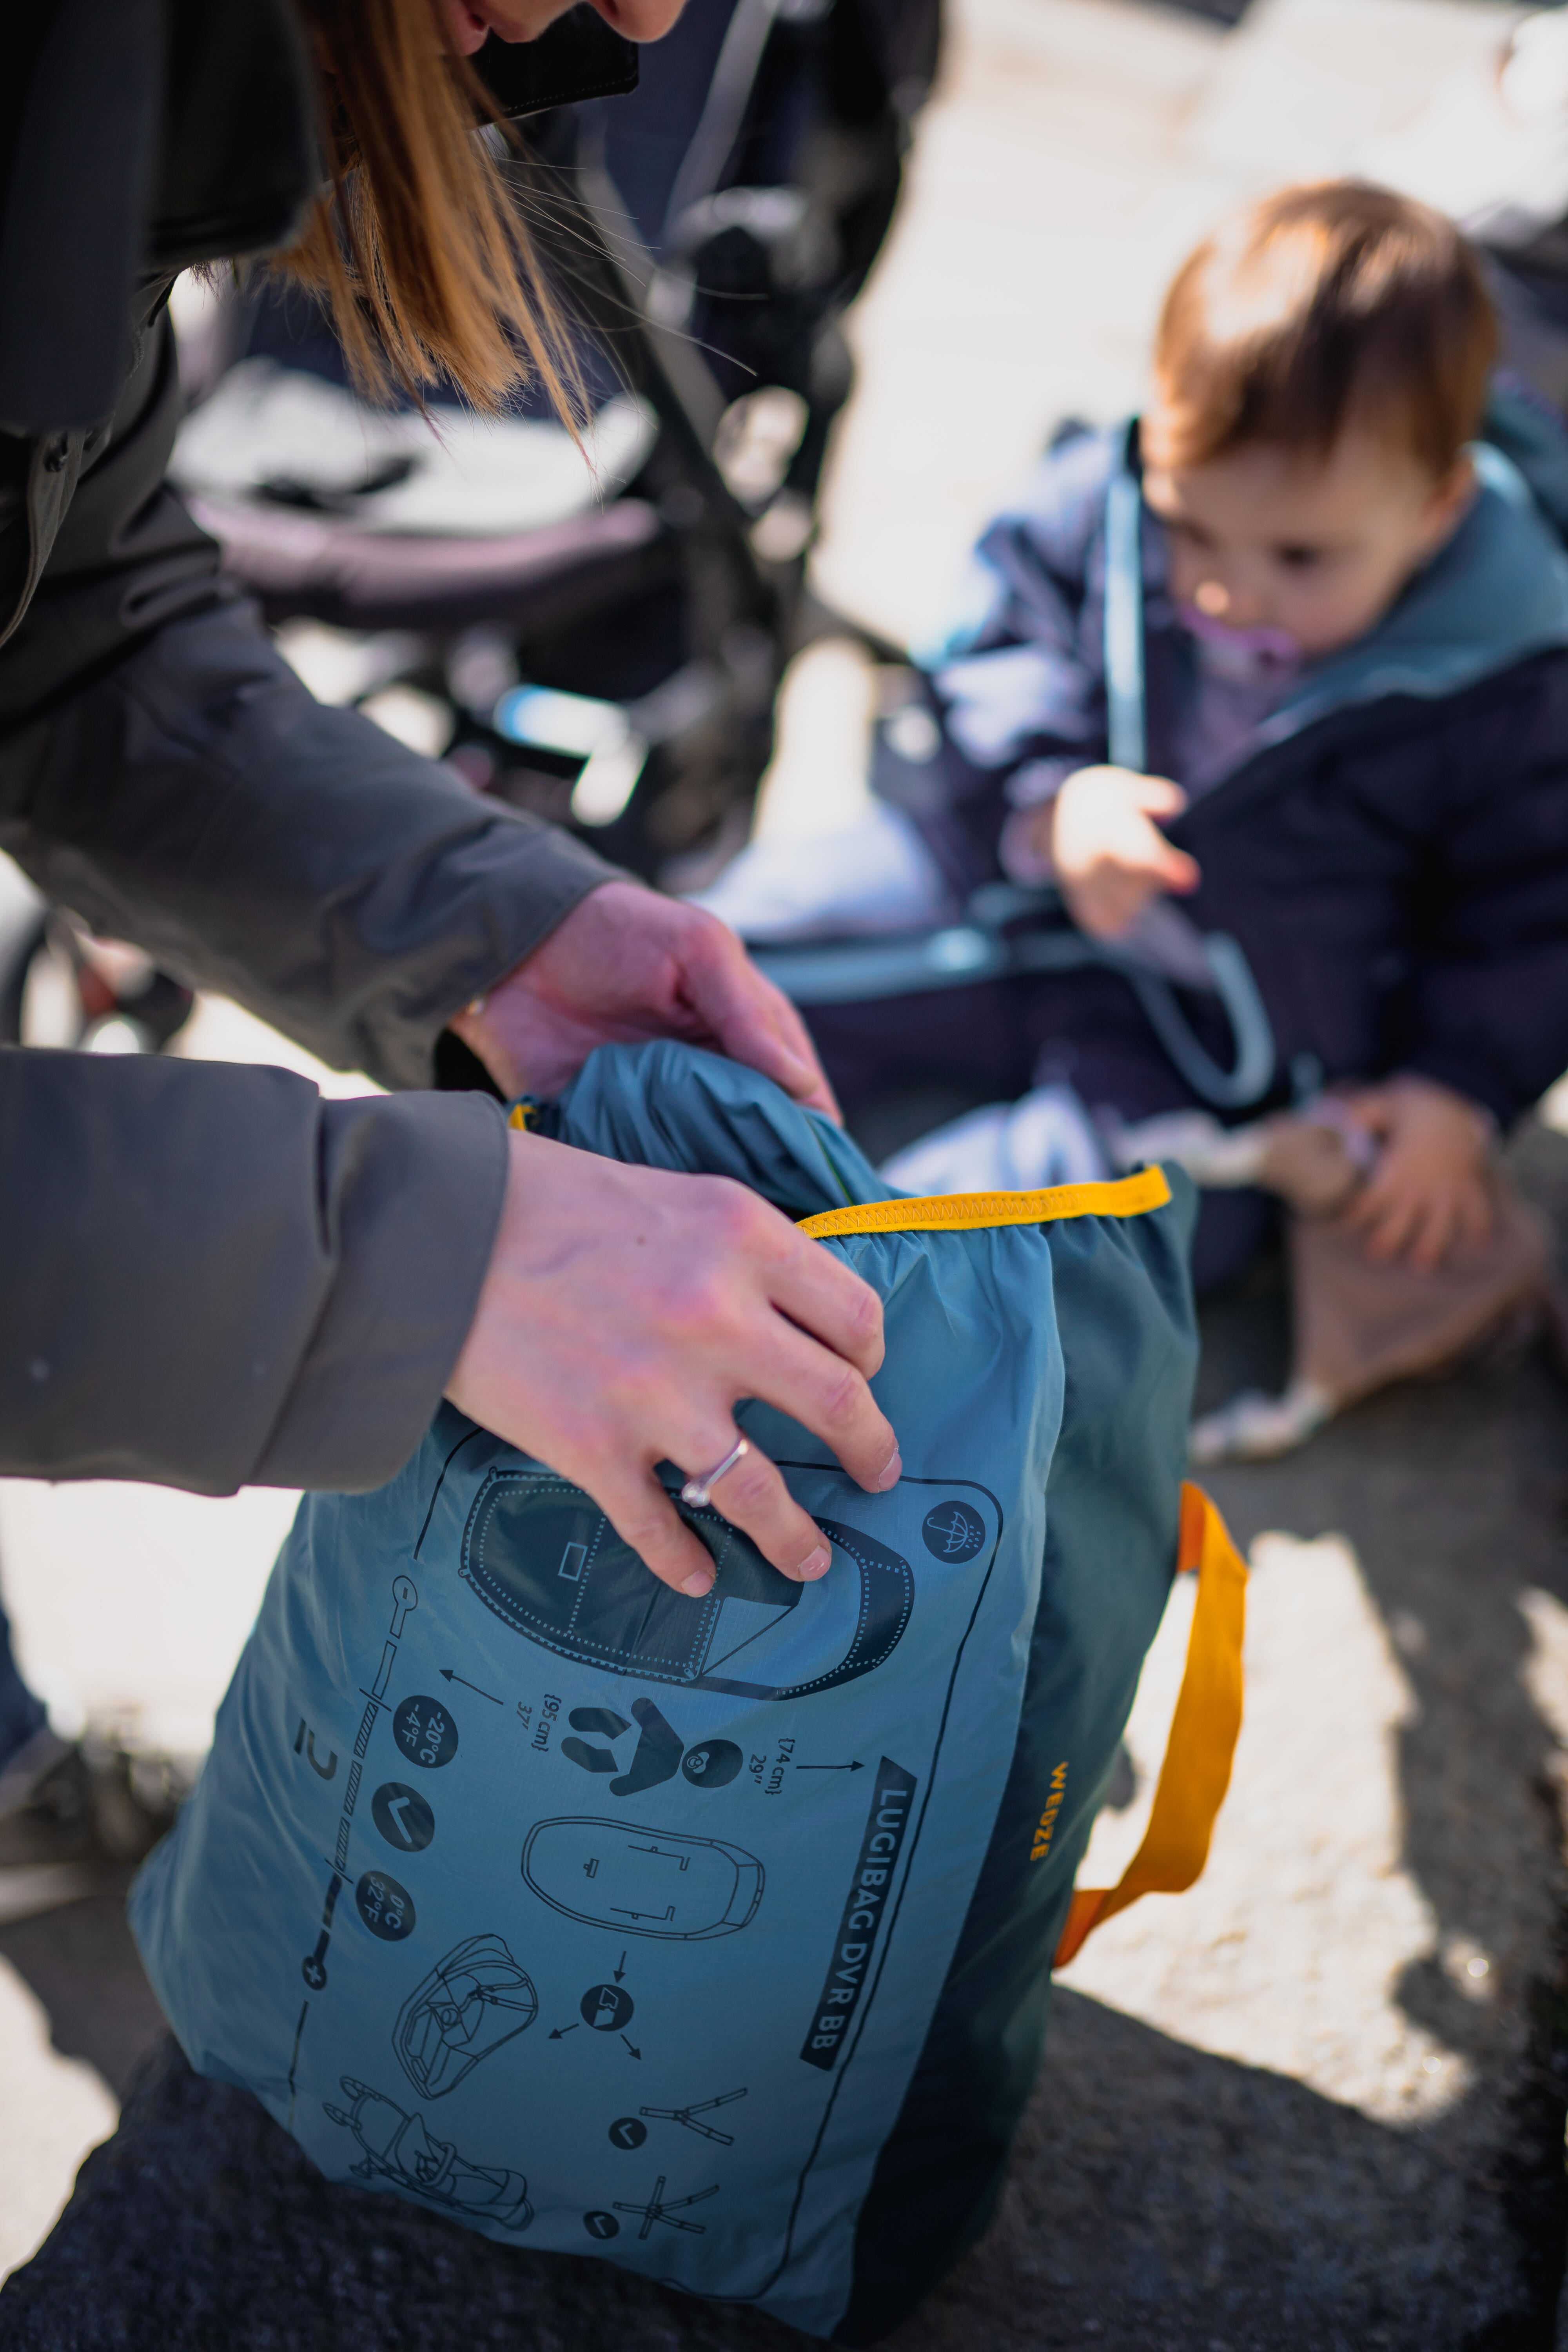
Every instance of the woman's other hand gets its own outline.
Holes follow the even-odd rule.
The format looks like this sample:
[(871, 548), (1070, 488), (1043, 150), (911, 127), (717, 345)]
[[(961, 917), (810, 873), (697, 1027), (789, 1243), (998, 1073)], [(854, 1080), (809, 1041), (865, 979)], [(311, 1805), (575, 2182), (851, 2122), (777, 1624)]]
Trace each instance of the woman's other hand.
[(1402, 1259), (1417, 1271), (1432, 1271), (1461, 1243), (1482, 1244), (1492, 1235), (1494, 1217), (1488, 1171), (1493, 1132), (1491, 1121), (1478, 1106), (1441, 1085), (1408, 1074), (1344, 1097), (1344, 1109), (1380, 1146), (1378, 1160), (1342, 1216), (1347, 1226), (1361, 1236), (1366, 1257), (1378, 1263)]
[(837, 1118), (837, 1108), (803, 1024), (790, 1002), (758, 972), (735, 934), (709, 914), (630, 883), (608, 882), (582, 899), (542, 944), (479, 1004), (454, 1017), (449, 1025), (485, 1065), (505, 1095), (553, 1096), (574, 1076), (592, 1051), (602, 1044), (671, 1037), (713, 1050), (763, 1073), (797, 1101)]
[[(756, 1195), (731, 1181), (632, 1167), (523, 1133), (510, 1135), (506, 1201), (475, 1318), (446, 1391), (460, 1411), (584, 1488), (661, 1581), (694, 1596), (712, 1586), (712, 1559), (679, 1517), (654, 1470), (664, 1460), (698, 1477), (719, 1465), (736, 1443), (733, 1408), (742, 1396), (761, 1399), (812, 1430), (868, 1492), (886, 1491), (900, 1475), (897, 1439), (867, 1385), (883, 1360), (881, 1304), (869, 1286)], [(787, 1577), (810, 1581), (829, 1567), (829, 1546), (766, 1456), (754, 1446), (713, 1488), (713, 1504)]]
[(1162, 892), (1189, 893), (1198, 887), (1201, 872), (1194, 859), (1168, 842), (1154, 820), (1180, 814), (1186, 805), (1186, 794), (1173, 782), (1102, 764), (1075, 772), (1041, 814), (1049, 835), (1042, 843), (1074, 921), (1088, 934), (1109, 940), (1121, 937), (1132, 927), (1151, 899)]

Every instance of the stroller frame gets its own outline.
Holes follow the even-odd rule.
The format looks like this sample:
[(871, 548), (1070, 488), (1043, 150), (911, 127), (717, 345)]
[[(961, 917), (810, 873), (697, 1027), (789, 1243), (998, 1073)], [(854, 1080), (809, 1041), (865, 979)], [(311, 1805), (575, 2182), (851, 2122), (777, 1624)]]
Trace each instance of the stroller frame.
[[(765, 530), (777, 491), (758, 509), (731, 493), (713, 450), (728, 395), (719, 376), (746, 380), (747, 362), (702, 347), (671, 313), (669, 268), (637, 236), (606, 164), (606, 116), (567, 104), (529, 120), (527, 150), (507, 163), (544, 263), (567, 290), (578, 322), (657, 420), (657, 441), (639, 475), (612, 501), (573, 520), (498, 540), (384, 536), (356, 529), (336, 503), (297, 494), (240, 508), (192, 498), (195, 516), (225, 544), (227, 568), (274, 625), (298, 620), (404, 646), (355, 699), (400, 683), (447, 703), (453, 724), (446, 755), (478, 788), (578, 831), (610, 860), (675, 889), (699, 887), (743, 843), (758, 783), (773, 753), (774, 698), (787, 660), (821, 635), (849, 635), (879, 663), (901, 663), (901, 649), (818, 600), (807, 582), (810, 510), (831, 421), (848, 392), (847, 363), (810, 385), (805, 433), (779, 488), (805, 507), (806, 524), (786, 548)], [(676, 191), (688, 216), (736, 156), (746, 167), (749, 110), (778, 47), (827, 32), (856, 52), (887, 58), (880, 81), (868, 68), (868, 182), (843, 239), (842, 267), (812, 315), (824, 339), (863, 282), (893, 214), (910, 117), (928, 91), (937, 63), (941, 0), (734, 0), (699, 131), (707, 163), (680, 175)], [(647, 753), (635, 788), (609, 823), (585, 824), (572, 811), (573, 790), (585, 764), (581, 748), (520, 747), (496, 722), (496, 707), (467, 708), (453, 686), (453, 657), (476, 628), (510, 644), (531, 681), (616, 707)], [(10, 868), (0, 874), (0, 1041), (22, 1042), (29, 977), (46, 953), (83, 972), (70, 925)], [(228, 299), (198, 371), (207, 389), (245, 352), (260, 282), (253, 277)], [(161, 979), (156, 1000), (119, 1008), (148, 1051), (166, 1045), (189, 1007), (189, 993)], [(611, 618), (630, 615), (629, 635), (652, 614), (656, 644), (607, 688), (599, 675)], [(54, 1042), (89, 1043), (103, 1012), (89, 982), (74, 1034)], [(752, 321), (769, 314), (769, 298), (742, 294), (732, 315)], [(703, 299), (701, 250), (675, 257)], [(816, 344), (796, 356), (803, 383), (816, 366)], [(740, 228), (724, 229), (731, 263)]]

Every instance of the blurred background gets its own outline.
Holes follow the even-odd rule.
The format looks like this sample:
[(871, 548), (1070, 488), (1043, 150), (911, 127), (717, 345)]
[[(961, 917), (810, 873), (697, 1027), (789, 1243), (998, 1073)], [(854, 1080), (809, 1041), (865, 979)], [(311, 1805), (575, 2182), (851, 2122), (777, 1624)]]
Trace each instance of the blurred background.
[[(756, 831), (804, 837), (849, 823), (865, 799), (868, 730), (899, 706), (903, 650), (934, 625), (974, 534), (1066, 416), (1107, 421), (1137, 407), (1158, 297), (1186, 250), (1235, 200), (1289, 180), (1361, 168), (1462, 212), (1495, 249), (1515, 361), (1560, 398), (1556, 238), (1568, 210), (1568, 58), (1553, 24), (1509, 50), (1527, 12), (1481, 0), (949, 0), (893, 8), (869, 51), (832, 3), (691, 4), (679, 38), (709, 47), (708, 109), (677, 121), (650, 51), (639, 119), (593, 110), (548, 126), (535, 197), (612, 363), (589, 365), (591, 469), (542, 412), (479, 430), (456, 412), (366, 416), (307, 313), (183, 283), (175, 309), (193, 403), (175, 470), (307, 682), (516, 803), (555, 816), (668, 887), (699, 887)], [(1549, 2345), (1562, 2263), (1562, 1844), (1554, 1793), (1568, 1771), (1568, 1609), (1562, 1398), (1528, 1362), (1376, 1400), (1285, 1465), (1227, 1472), (1215, 1487), (1254, 1554), (1249, 1724), (1209, 1875), (1180, 1906), (1154, 1900), (1109, 1927), (1070, 1974), (1038, 2116), (994, 2259), (1062, 2321), (997, 2320), (996, 2342), (1108, 2342)], [(258, 1490), (216, 1502), (143, 1487), (0, 1482), (0, 1564), (23, 1669), (68, 1737), (88, 1728), (133, 1752), (197, 1759), (296, 1497)], [(159, 2023), (102, 1874), (45, 1864), (0, 1874), (0, 2276), (28, 2257)], [(370, 1082), (324, 1069), (233, 1004), (199, 999), (35, 903), (13, 868), (0, 878), (0, 1014), (29, 1041), (283, 1063), (342, 1095)], [(1179, 1599), (1147, 1668), (1121, 1781), (1087, 1875), (1118, 1870), (1140, 1835), (1185, 1640)], [(1279, 1345), (1279, 1297), (1252, 1297), (1209, 1318), (1206, 1374), (1217, 1390)], [(1517, 1143), (1516, 1171), (1559, 1215), (1568, 1202), (1568, 1085)], [(1072, 2124), (1079, 2206), (1029, 2255), (1053, 2147)], [(588, 206), (609, 268), (574, 244), (562, 190)], [(1234, 2179), (1238, 2130), (1272, 2151), (1245, 2191)], [(724, 181), (751, 105), (765, 127)]]

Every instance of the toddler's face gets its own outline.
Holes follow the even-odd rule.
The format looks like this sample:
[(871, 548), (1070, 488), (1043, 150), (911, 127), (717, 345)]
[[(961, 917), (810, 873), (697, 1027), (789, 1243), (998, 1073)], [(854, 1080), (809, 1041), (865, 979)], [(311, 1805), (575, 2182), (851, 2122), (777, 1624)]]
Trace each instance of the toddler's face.
[(1172, 597), (1235, 629), (1270, 628), (1287, 633), (1309, 658), (1331, 653), (1363, 635), (1381, 618), (1412, 575), (1450, 536), (1473, 494), (1474, 476), (1468, 457), (1438, 483), (1415, 458), (1365, 429), (1348, 427), (1323, 460), (1267, 445), (1251, 445), (1194, 467), (1161, 464), (1161, 413), (1156, 400), (1143, 422), (1144, 499), (1166, 527)]

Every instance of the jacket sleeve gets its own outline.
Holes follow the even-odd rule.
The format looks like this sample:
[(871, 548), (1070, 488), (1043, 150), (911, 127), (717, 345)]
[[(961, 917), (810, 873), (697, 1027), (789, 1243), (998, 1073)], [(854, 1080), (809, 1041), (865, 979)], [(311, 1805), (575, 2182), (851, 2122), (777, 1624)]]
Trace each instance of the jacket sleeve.
[[(0, 502), (0, 581), (31, 601), (0, 652), (0, 843), (47, 894), (192, 982), (227, 992), (336, 1066), (363, 1068), (393, 1089), (430, 1086), (435, 1043), (451, 1013), (516, 964), (611, 869), (566, 836), (472, 794), (448, 770), (413, 755), (359, 716), (316, 704), (218, 574), (217, 554), (162, 479), (179, 402), (166, 322), (140, 336), (117, 414), (104, 431), (11, 447)], [(0, 1470), (50, 1477), (126, 1476), (221, 1493), (244, 1483), (366, 1488), (391, 1476), (421, 1435), (467, 1333), (500, 1213), (507, 1150), (499, 1106), (475, 1095), (323, 1104), (308, 1083), (275, 1070), (10, 1051), (0, 1053)]]
[(11, 1049), (0, 1054), (0, 1473), (56, 1478), (122, 1477), (221, 1495), (247, 1483), (365, 1490), (391, 1477), (421, 1438), (470, 1323), (504, 1193), (508, 1146), (501, 1107), (481, 1095), (423, 1095), (325, 1103), (307, 1081), (279, 1069)]
[(1505, 1128), (1514, 1121), (1568, 1068), (1568, 655), (1552, 653), (1505, 677), (1476, 698), (1471, 719), (1452, 740), (1455, 772), (1447, 781), (1441, 835), (1421, 898), (1429, 910), (1423, 938), (1415, 942), (1407, 1040), (1399, 1063), (1486, 1106)]
[(950, 634), (928, 664), (942, 729), (944, 800), (982, 868), (995, 871), (1002, 832), (1010, 811), (1047, 800), (1072, 769), (1105, 757), (1106, 726), (1101, 638), (1103, 627), (1103, 506), (1117, 436), (1079, 436), (1047, 457), (1014, 503), (990, 524), (973, 552)]
[[(319, 706), (273, 648), (255, 612), (219, 576), (217, 546), (198, 529), (163, 478), (181, 406), (171, 333), (161, 313), (133, 338), (133, 361), (112, 420), (68, 453), (71, 494), (28, 610), (0, 649), (0, 844), (47, 894), (106, 933), (133, 940), (180, 978), (229, 994), (338, 1067), (363, 1068), (389, 1087), (428, 1086), (435, 1041), (450, 1013), (522, 960), (578, 900), (615, 871), (567, 835), (475, 794), (447, 768), (410, 752), (357, 713)], [(44, 446), (28, 464), (29, 501), (53, 480)], [(19, 512), (0, 531), (0, 552), (30, 528)]]
[(222, 604), (174, 621), (58, 709), (20, 730), (0, 751), (0, 844), (47, 893), (106, 934), (132, 940), (179, 978), (231, 996), (336, 1067), (362, 1068), (389, 1088), (430, 1085), (436, 1040), (451, 1013), (523, 959), (578, 901), (615, 871), (563, 834), (475, 794), (454, 773), (409, 751), (357, 713), (318, 705), (273, 649), (247, 604)]

